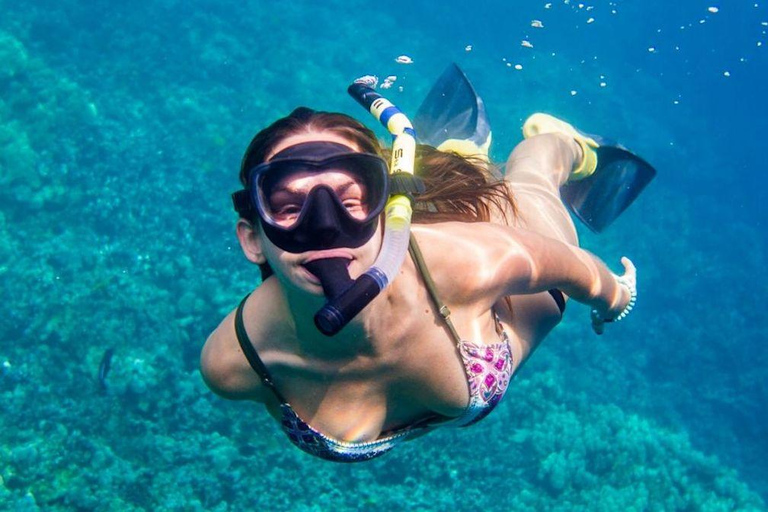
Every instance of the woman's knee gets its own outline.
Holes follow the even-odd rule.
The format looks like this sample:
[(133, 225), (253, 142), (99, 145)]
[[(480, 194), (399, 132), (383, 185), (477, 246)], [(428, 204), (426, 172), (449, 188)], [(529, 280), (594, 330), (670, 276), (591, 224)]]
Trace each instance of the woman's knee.
[(527, 182), (541, 182), (558, 189), (568, 178), (578, 155), (577, 153), (579, 149), (575, 141), (561, 134), (552, 133), (539, 135), (524, 140), (517, 145), (511, 153), (506, 164), (506, 179), (512, 182), (520, 181)]

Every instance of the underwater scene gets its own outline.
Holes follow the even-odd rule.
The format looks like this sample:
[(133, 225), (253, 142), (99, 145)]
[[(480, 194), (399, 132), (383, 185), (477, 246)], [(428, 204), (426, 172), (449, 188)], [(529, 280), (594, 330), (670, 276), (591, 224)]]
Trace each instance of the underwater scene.
[[(768, 320), (762, 300), (768, 287), (765, 135), (768, 131), (768, 3), (763, 1), (507, 0), (425, 2), (164, 0), (148, 1), (0, 0), (0, 288), (5, 311), (0, 315), (0, 511), (99, 511), (606, 510), (766, 510), (768, 498)], [(493, 131), (492, 160), (502, 162), (521, 139), (522, 122), (535, 111), (551, 113), (585, 130), (614, 138), (652, 162), (659, 175), (616, 223), (597, 236), (578, 224), (582, 245), (618, 270), (620, 256), (630, 256), (638, 268), (638, 302), (633, 314), (598, 337), (590, 329), (588, 308), (571, 301), (563, 321), (514, 379), (503, 402), (486, 420), (468, 429), (440, 429), (373, 461), (350, 465), (321, 461), (293, 447), (261, 405), (223, 400), (207, 389), (199, 370), (199, 354), (208, 334), (260, 280), (259, 269), (244, 258), (236, 237), (230, 194), (238, 189), (239, 160), (255, 132), (301, 105), (354, 115), (387, 141), (387, 133), (346, 94), (347, 85), (361, 75), (377, 75), (384, 94), (405, 112), (414, 114), (436, 79), (452, 63), (459, 64), (483, 99)]]

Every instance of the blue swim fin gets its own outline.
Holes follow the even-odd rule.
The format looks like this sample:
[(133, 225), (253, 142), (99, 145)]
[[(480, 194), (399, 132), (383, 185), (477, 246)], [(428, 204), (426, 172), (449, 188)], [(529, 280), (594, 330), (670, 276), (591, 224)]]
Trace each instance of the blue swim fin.
[(597, 155), (597, 167), (591, 175), (578, 181), (569, 181), (560, 188), (561, 197), (571, 210), (588, 228), (597, 233), (602, 232), (631, 205), (643, 190), (655, 177), (656, 171), (650, 164), (621, 145), (598, 136), (590, 135), (600, 145), (594, 149)]
[(463, 71), (454, 63), (447, 68), (435, 83), (412, 120), (419, 142), (447, 151), (455, 151), (465, 156), (476, 155), (487, 157), (491, 141), (491, 131), (483, 101), (476, 92)]
[(572, 172), (569, 181), (559, 188), (562, 200), (581, 221), (592, 231), (599, 233), (605, 229), (633, 202), (656, 175), (656, 170), (646, 161), (619, 144), (606, 138), (582, 132), (569, 123), (548, 114), (536, 113), (529, 117), (523, 125), (523, 134), (525, 138), (548, 133), (560, 133), (573, 138), (582, 149), (583, 159)]

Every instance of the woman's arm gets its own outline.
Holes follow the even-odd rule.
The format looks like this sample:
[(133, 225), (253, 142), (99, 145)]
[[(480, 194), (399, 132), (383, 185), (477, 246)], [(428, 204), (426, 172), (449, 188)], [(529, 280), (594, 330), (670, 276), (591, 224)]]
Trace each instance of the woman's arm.
[(206, 384), (210, 389), (221, 397), (233, 400), (252, 400), (263, 403), (265, 390), (260, 380), (249, 364), (239, 345), (235, 331), (235, 311), (233, 310), (209, 336), (202, 350), (200, 360), (200, 368), (201, 374)]
[(610, 271), (604, 262), (589, 252), (574, 246), (524, 230), (505, 228), (506, 234), (495, 249), (503, 253), (499, 260), (498, 272), (503, 295), (535, 293), (557, 288), (570, 297), (589, 306), (596, 312), (592, 316), (609, 322), (623, 313), (633, 299), (636, 269), (629, 259), (623, 257), (624, 275), (619, 276)]
[(529, 231), (490, 223), (465, 223), (452, 222), (430, 225), (418, 225), (415, 230), (423, 252), (447, 301), (490, 306), (504, 296), (532, 294), (557, 288), (570, 297), (591, 307), (602, 321), (616, 319), (630, 305), (636, 270), (629, 260), (623, 259), (625, 272), (622, 278), (628, 285), (620, 284), (620, 277), (612, 273), (602, 261), (585, 250)]

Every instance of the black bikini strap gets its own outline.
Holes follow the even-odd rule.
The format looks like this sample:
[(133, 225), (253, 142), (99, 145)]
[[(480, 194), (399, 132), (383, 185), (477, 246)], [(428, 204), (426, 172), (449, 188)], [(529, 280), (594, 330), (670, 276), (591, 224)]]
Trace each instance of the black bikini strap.
[(457, 344), (461, 342), (461, 338), (458, 334), (450, 318), (450, 310), (441, 300), (437, 294), (436, 287), (431, 275), (428, 270), (422, 254), (414, 236), (410, 234), (409, 251), (418, 269), (422, 276), (423, 280), (432, 300), (438, 309), (440, 314)]
[(553, 298), (557, 305), (561, 315), (562, 316), (565, 310), (566, 304), (565, 299), (563, 294), (560, 290), (556, 289), (552, 289), (547, 291)]
[(276, 388), (266, 367), (253, 346), (248, 336), (244, 325), (243, 314), (244, 305), (250, 294), (248, 294), (242, 300), (237, 309), (235, 319), (235, 328), (236, 334), (240, 347), (249, 363), (252, 368), (259, 377), (264, 385), (267, 386), (281, 403), (288, 403), (282, 395)]

